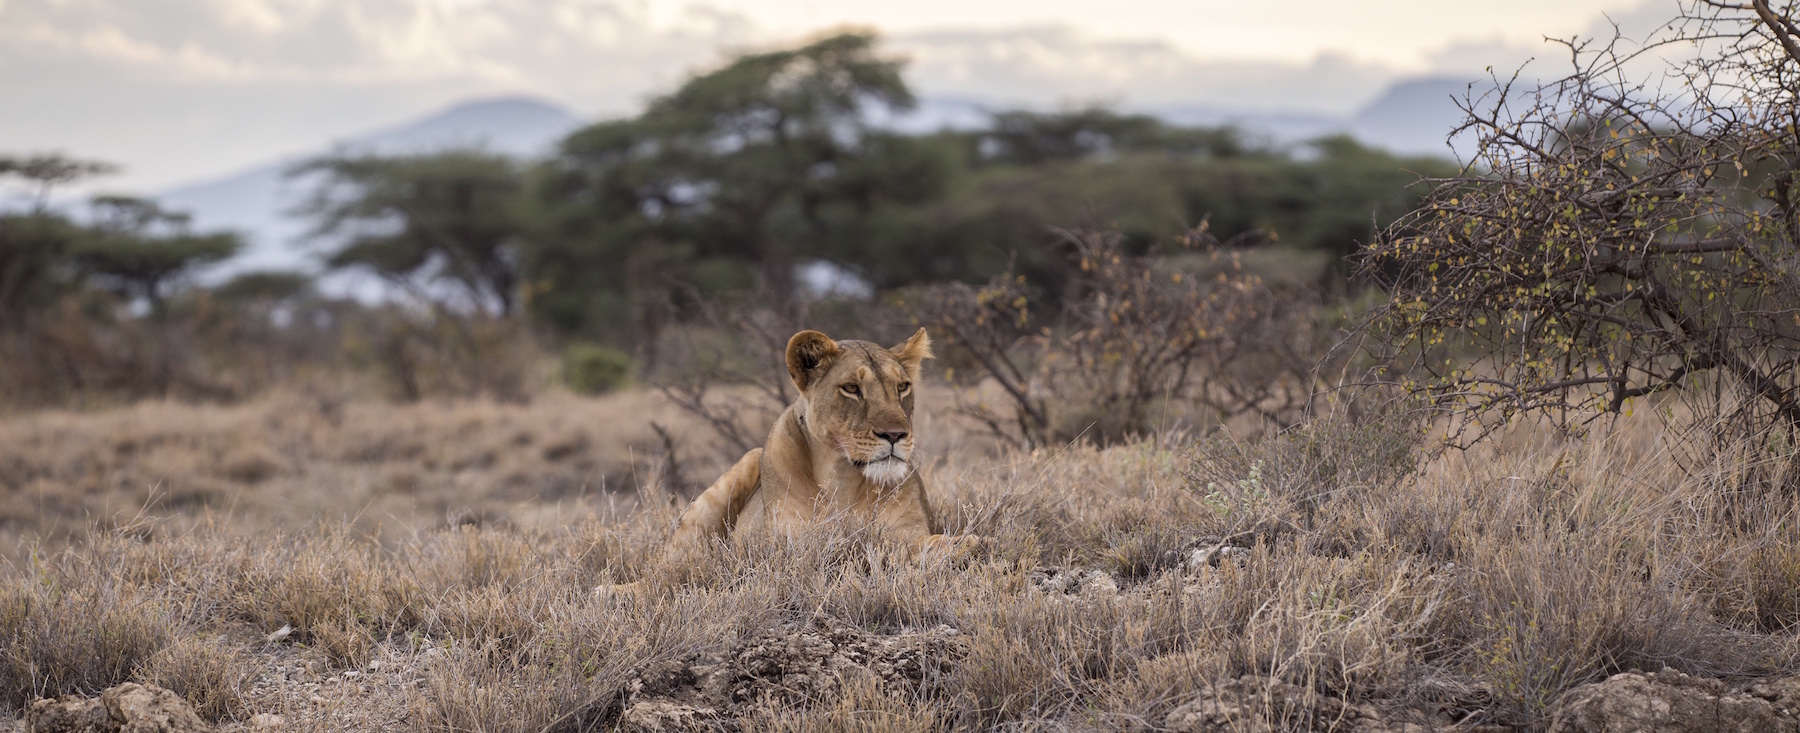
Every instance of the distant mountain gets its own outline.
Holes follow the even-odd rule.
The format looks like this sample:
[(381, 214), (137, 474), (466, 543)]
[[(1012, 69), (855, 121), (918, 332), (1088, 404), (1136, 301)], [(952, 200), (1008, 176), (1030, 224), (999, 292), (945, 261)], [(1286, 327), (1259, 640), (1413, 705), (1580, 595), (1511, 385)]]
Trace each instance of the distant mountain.
[(461, 103), (412, 123), (368, 134), (346, 142), (343, 147), (387, 154), (417, 153), (454, 147), (476, 147), (520, 157), (533, 157), (548, 154), (563, 137), (583, 123), (566, 109), (528, 96)]
[[(249, 270), (309, 268), (310, 259), (301, 241), (306, 228), (305, 223), (287, 213), (304, 197), (304, 182), (287, 180), (285, 170), (315, 154), (260, 165), (219, 179), (178, 187), (156, 197), (166, 209), (190, 212), (197, 230), (229, 229), (243, 232), (248, 240), (247, 251), (207, 273), (206, 279), (215, 281)], [(317, 155), (335, 151), (402, 154), (473, 146), (520, 157), (548, 154), (561, 138), (582, 124), (572, 113), (541, 100), (519, 97), (461, 103), (413, 122), (348, 139), (320, 150)]]
[[(1448, 135), (1465, 117), (1455, 102), (1471, 91), (1471, 82), (1457, 79), (1427, 78), (1396, 83), (1349, 119), (1349, 132), (1363, 142), (1401, 154), (1451, 156), (1451, 148), (1445, 146)], [(1454, 145), (1457, 153), (1466, 156), (1469, 152), (1469, 140), (1458, 139)], [(1478, 97), (1481, 89), (1477, 84), (1474, 91)]]
[[(1328, 135), (1349, 134), (1365, 144), (1403, 155), (1452, 156), (1452, 150), (1445, 145), (1447, 135), (1464, 117), (1455, 103), (1470, 87), (1466, 80), (1427, 78), (1397, 82), (1348, 118), (1316, 114), (1239, 110), (1210, 106), (1167, 107), (1150, 111), (1168, 121), (1197, 125), (1232, 125), (1279, 144), (1293, 144)], [(1466, 152), (1462, 141), (1458, 141), (1457, 152)]]
[(1233, 126), (1253, 136), (1262, 137), (1277, 144), (1287, 144), (1344, 131), (1345, 125), (1344, 119), (1327, 115), (1271, 110), (1245, 110), (1209, 105), (1185, 105), (1153, 109), (1148, 113), (1172, 123), (1196, 126)]
[[(1450, 130), (1463, 119), (1454, 101), (1469, 91), (1469, 81), (1443, 78), (1423, 78), (1398, 82), (1349, 117), (1295, 111), (1244, 109), (1218, 105), (1169, 105), (1129, 110), (1151, 115), (1175, 124), (1199, 126), (1236, 126), (1251, 135), (1279, 145), (1289, 145), (1332, 134), (1350, 134), (1365, 143), (1397, 154), (1451, 156), (1444, 142)], [(885, 122), (894, 129), (916, 133), (944, 129), (973, 129), (985, 125), (991, 113), (1003, 109), (979, 100), (951, 97), (924, 97), (913, 111)]]

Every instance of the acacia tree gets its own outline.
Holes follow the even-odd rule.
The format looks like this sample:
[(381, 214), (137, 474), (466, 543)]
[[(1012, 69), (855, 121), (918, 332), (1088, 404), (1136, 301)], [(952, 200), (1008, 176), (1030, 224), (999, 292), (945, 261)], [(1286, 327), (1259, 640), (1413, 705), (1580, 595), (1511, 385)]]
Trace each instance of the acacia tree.
[(55, 154), (25, 156), (0, 155), (0, 181), (10, 180), (24, 188), (32, 203), (27, 211), (0, 211), (0, 331), (17, 324), (20, 316), (29, 309), (45, 305), (73, 283), (65, 261), (70, 247), (80, 236), (80, 229), (65, 217), (48, 209), (50, 194), (58, 186), (115, 170), (114, 166), (103, 162), (74, 159)]
[(130, 197), (102, 196), (92, 200), (92, 221), (68, 253), (72, 266), (86, 279), (127, 299), (143, 298), (159, 316), (165, 313), (165, 300), (170, 286), (199, 268), (228, 258), (243, 247), (240, 235), (230, 232), (195, 233), (191, 230), (189, 215), (164, 210), (152, 201)]
[[(1680, 17), (1644, 43), (1566, 41), (1574, 71), (1566, 78), (1527, 89), (1515, 79), (1483, 97), (1463, 100), (1468, 119), (1454, 134), (1473, 133), (1478, 151), (1460, 175), (1436, 180), (1421, 207), (1389, 228), (1366, 253), (1362, 270), (1387, 286), (1393, 298), (1376, 314), (1391, 356), (1407, 356), (1406, 384), (1484, 424), (1525, 412), (1550, 413), (1567, 429), (1629, 408), (1637, 398), (1668, 391), (1699, 398), (1697, 417), (1723, 417), (1738, 427), (1800, 429), (1800, 424), (1800, 151), (1800, 45), (1792, 5), (1702, 1), (1684, 4)], [(1665, 67), (1673, 73), (1644, 77), (1646, 67)]]
[[(596, 124), (570, 135), (546, 177), (545, 198), (554, 209), (553, 234), (535, 256), (551, 290), (562, 294), (669, 288), (646, 273), (667, 275), (707, 290), (739, 289), (755, 280), (779, 308), (786, 309), (796, 298), (795, 268), (803, 259), (823, 257), (835, 244), (833, 237), (882, 200), (922, 199), (935, 194), (933, 169), (918, 162), (923, 150), (907, 138), (875, 129), (874, 116), (910, 108), (915, 100), (900, 76), (900, 62), (877, 54), (873, 35), (845, 32), (792, 48), (742, 56), (717, 70), (693, 78), (671, 93), (653, 100), (640, 116)], [(603, 276), (607, 281), (585, 286), (575, 280)]]
[(473, 307), (497, 311), (503, 317), (515, 315), (520, 306), (520, 197), (526, 183), (518, 164), (503, 155), (477, 150), (451, 150), (429, 154), (390, 156), (350, 154), (329, 156), (305, 163), (290, 171), (291, 177), (319, 176), (317, 185), (299, 212), (314, 219), (311, 236), (338, 244), (326, 263), (333, 268), (365, 268), (393, 282), (416, 288), (435, 281), (455, 284)]
[(47, 211), (51, 193), (56, 187), (99, 175), (112, 173), (118, 170), (116, 165), (101, 161), (75, 159), (59, 154), (52, 153), (20, 156), (12, 155), (0, 155), (0, 178), (15, 177), (30, 185), (34, 213), (42, 214)]

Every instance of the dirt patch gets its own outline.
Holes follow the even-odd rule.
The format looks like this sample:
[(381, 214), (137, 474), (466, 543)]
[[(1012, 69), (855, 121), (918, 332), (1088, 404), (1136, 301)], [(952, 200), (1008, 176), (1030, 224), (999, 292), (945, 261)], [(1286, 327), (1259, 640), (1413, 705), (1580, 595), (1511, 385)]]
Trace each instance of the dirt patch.
[(943, 625), (923, 631), (904, 630), (891, 634), (870, 633), (835, 621), (820, 621), (801, 628), (772, 629), (743, 638), (721, 657), (697, 656), (645, 668), (628, 684), (619, 728), (630, 732), (736, 729), (733, 719), (751, 708), (790, 707), (830, 698), (857, 677), (873, 677), (882, 689), (895, 694), (914, 693), (948, 672), (967, 652), (967, 643), (956, 629)]

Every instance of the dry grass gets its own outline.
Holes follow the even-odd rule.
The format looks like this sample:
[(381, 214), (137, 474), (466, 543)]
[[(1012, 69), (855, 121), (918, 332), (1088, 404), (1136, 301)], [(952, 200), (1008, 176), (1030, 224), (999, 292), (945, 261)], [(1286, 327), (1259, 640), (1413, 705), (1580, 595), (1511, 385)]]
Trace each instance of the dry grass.
[[(226, 533), (327, 522), (353, 534), (387, 538), (447, 525), (503, 522), (517, 525), (558, 524), (576, 513), (628, 514), (636, 509), (636, 486), (653, 478), (664, 446), (648, 423), (655, 419), (684, 430), (683, 417), (648, 394), (620, 394), (592, 400), (557, 392), (523, 405), (483, 401), (395, 405), (332, 394), (287, 393), (234, 407), (151, 402), (104, 413), (48, 411), (0, 419), (0, 558), (16, 555), (24, 537), (59, 541), (84, 536), (91, 527), (170, 533), (205, 524)], [(717, 451), (698, 433), (677, 450), (698, 471), (716, 470)]]
[[(310, 407), (296, 396), (229, 410), (156, 404), (106, 415), (41, 414), (0, 423), (0, 490), (12, 532), (72, 536), (72, 541), (20, 545), (0, 572), (0, 712), (38, 695), (95, 690), (129, 679), (161, 681), (225, 722), (278, 712), (301, 730), (383, 725), (425, 730), (524, 731), (606, 729), (635, 702), (698, 692), (680, 671), (760, 659), (771, 647), (840, 644), (840, 655), (876, 664), (850, 643), (927, 644), (907, 673), (802, 674), (778, 664), (739, 674), (718, 712), (745, 730), (1158, 729), (1173, 709), (1242, 676), (1279, 680), (1300, 693), (1270, 719), (1331, 729), (1322, 700), (1350, 700), (1430, 721), (1536, 725), (1559, 692), (1618, 670), (1671, 668), (1712, 676), (1761, 675), (1795, 667), (1800, 598), (1800, 517), (1749, 451), (1679, 469), (1661, 427), (1640, 421), (1576, 442), (1519, 432), (1468, 452), (1419, 457), (1407, 424), (1323, 419), (1259, 443), (1169, 440), (984, 457), (936, 442), (932, 486), (948, 530), (992, 537), (992, 552), (964, 561), (906, 559), (869, 527), (835, 526), (791, 539), (753, 538), (712, 550), (702, 567), (665, 565), (656, 552), (676, 512), (650, 488), (643, 511), (611, 513), (594, 482), (614, 463), (628, 475), (634, 434), (620, 417), (657, 410), (644, 396), (596, 401), (556, 398), (525, 406)], [(137, 515), (155, 471), (169, 496), (213, 486), (200, 502), (164, 501)], [(587, 592), (597, 582), (644, 577), (648, 593), (604, 600)], [(468, 506), (512, 518), (501, 523), (445, 521)], [(389, 473), (415, 471), (402, 489)]]

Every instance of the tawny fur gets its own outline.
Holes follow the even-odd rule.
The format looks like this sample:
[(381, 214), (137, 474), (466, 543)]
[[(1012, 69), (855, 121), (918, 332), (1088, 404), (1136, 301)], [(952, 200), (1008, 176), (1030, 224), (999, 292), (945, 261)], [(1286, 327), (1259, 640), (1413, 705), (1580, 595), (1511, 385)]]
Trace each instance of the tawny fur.
[(682, 515), (676, 537), (676, 542), (687, 541), (702, 537), (722, 535), (729, 531), (746, 503), (759, 485), (760, 471), (763, 448), (753, 448), (745, 454), (704, 492), (696, 498)]
[(923, 328), (907, 341), (888, 349), (866, 341), (834, 341), (818, 331), (803, 331), (790, 338), (786, 363), (800, 396), (776, 421), (763, 448), (750, 450), (693, 502), (683, 515), (671, 543), (672, 549), (693, 549), (708, 540), (741, 531), (788, 531), (833, 517), (854, 515), (875, 521), (919, 550), (942, 546), (958, 548), (977, 538), (948, 538), (939, 533), (916, 462), (912, 424), (914, 393), (922, 361), (932, 357), (930, 339)]

